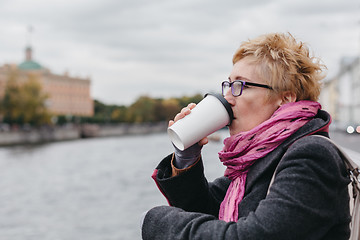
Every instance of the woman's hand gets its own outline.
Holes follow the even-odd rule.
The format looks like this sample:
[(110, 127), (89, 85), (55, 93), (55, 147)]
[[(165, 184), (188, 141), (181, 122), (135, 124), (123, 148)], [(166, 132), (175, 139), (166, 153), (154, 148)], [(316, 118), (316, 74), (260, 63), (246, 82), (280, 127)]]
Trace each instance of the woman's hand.
[[(208, 139), (209, 138), (205, 137), (198, 142), (186, 149), (182, 151), (178, 149), (175, 145), (173, 145), (175, 149), (175, 159), (173, 163), (175, 167), (179, 169), (183, 169), (187, 168), (197, 161), (199, 158), (201, 154), (201, 150), (203, 146), (204, 145), (208, 143)], [(183, 108), (180, 113), (177, 114), (174, 119), (169, 121), (169, 127), (171, 126), (177, 121), (183, 118), (191, 113), (191, 110), (197, 105), (194, 103), (190, 103), (187, 107)]]
[[(186, 107), (185, 107), (175, 116), (174, 120), (170, 120), (168, 125), (169, 127), (171, 126), (177, 121), (185, 117), (185, 116), (190, 114), (192, 109), (197, 105), (195, 103), (191, 103)], [(198, 144), (201, 146), (206, 145), (208, 143), (208, 139), (209, 138), (205, 137), (199, 141)]]

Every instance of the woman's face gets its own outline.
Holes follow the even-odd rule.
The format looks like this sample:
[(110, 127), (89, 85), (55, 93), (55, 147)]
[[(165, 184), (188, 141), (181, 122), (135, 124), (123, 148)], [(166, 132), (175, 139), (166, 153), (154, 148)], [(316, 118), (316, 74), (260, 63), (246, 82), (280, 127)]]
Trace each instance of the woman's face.
[[(234, 135), (240, 132), (248, 131), (270, 118), (282, 102), (280, 96), (268, 98), (268, 91), (272, 91), (272, 90), (264, 88), (252, 86), (244, 86), (242, 94), (240, 96), (234, 97), (231, 93), (231, 89), (226, 93), (225, 97), (232, 107), (234, 114), (234, 119), (229, 127), (230, 135)], [(235, 80), (242, 80), (249, 82), (257, 83), (266, 85), (265, 81), (259, 77), (255, 70), (255, 65), (250, 63), (248, 59), (245, 57), (234, 64), (231, 73), (229, 77), (229, 81), (232, 82)]]

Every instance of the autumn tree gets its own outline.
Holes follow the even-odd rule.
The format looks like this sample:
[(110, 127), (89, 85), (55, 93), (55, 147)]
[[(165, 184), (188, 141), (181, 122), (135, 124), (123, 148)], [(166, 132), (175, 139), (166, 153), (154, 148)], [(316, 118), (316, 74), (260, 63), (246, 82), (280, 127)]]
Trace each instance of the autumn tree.
[(20, 118), (21, 112), (20, 105), (21, 107), (21, 88), (17, 80), (18, 74), (17, 72), (10, 72), (8, 80), (5, 89), (5, 93), (3, 99), (1, 99), (0, 104), (0, 108), (2, 116), (3, 116), (4, 122), (16, 122)]
[[(94, 100), (94, 116), (90, 117), (81, 117), (80, 123), (97, 123), (101, 124), (116, 123), (132, 123), (155, 122), (167, 121), (174, 118), (177, 113), (191, 102), (196, 103), (200, 102), (203, 98), (203, 96), (199, 94), (192, 96), (186, 96), (178, 98), (171, 98), (167, 99), (157, 98), (152, 98), (148, 96), (140, 96), (134, 103), (129, 106), (117, 105), (108, 105), (98, 100)], [(70, 121), (64, 116), (58, 116), (58, 125)], [(74, 119), (69, 120), (73, 121)]]
[(160, 102), (161, 103), (159, 109), (157, 109), (157, 111), (162, 121), (168, 121), (174, 118), (177, 113), (180, 112), (181, 108), (180, 104), (178, 100), (174, 98), (169, 98), (171, 99), (165, 99)]
[(128, 108), (126, 113), (128, 122), (152, 122), (167, 121), (174, 118), (174, 117), (183, 107), (187, 106), (190, 102), (197, 103), (203, 99), (203, 95), (198, 94), (191, 97), (174, 98), (166, 99), (154, 99), (147, 96), (143, 96), (137, 99), (138, 100)]
[(23, 109), (24, 109), (23, 113), (24, 123), (29, 123), (35, 125), (39, 125), (51, 122), (50, 121), (50, 114), (46, 106), (46, 102), (49, 96), (42, 92), (42, 87), (35, 75), (29, 75), (28, 80), (22, 85), (23, 103)]
[(155, 100), (147, 96), (142, 96), (129, 107), (127, 113), (127, 121), (130, 122), (140, 123), (143, 122), (154, 122), (156, 118), (154, 114), (154, 112)]
[(190, 103), (196, 103), (196, 104), (200, 102), (203, 98), (203, 95), (199, 94), (197, 94), (193, 96), (184, 96), (178, 99), (179, 104), (181, 108), (185, 107), (186, 106)]
[(9, 76), (5, 90), (4, 98), (0, 101), (2, 115), (5, 123), (6, 122), (11, 124), (15, 123), (19, 124), (23, 124), (28, 123), (32, 125), (39, 125), (43, 124), (50, 123), (50, 114), (47, 109), (45, 104), (48, 96), (42, 92), (42, 87), (37, 78), (36, 75), (28, 74), (24, 82), (19, 81), (19, 72), (11, 72)]
[(111, 122), (116, 122), (116, 123), (120, 122), (124, 122), (126, 121), (126, 117), (127, 109), (125, 106), (116, 106), (118, 107), (114, 107), (111, 112)]

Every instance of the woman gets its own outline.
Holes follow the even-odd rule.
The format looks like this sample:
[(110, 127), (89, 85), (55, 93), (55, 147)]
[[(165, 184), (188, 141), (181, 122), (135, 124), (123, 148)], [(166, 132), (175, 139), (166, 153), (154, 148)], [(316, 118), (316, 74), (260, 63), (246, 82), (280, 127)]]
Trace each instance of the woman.
[[(158, 187), (167, 199), (170, 206), (156, 207), (148, 211), (144, 219), (142, 230), (143, 239), (309, 239), (348, 239), (350, 221), (347, 186), (349, 182), (344, 165), (334, 146), (327, 141), (310, 135), (318, 134), (328, 136), (328, 128), (331, 121), (329, 114), (322, 110), (320, 104), (316, 102), (320, 92), (320, 81), (323, 77), (321, 64), (309, 55), (309, 51), (306, 45), (297, 41), (289, 34), (280, 34), (275, 33), (261, 36), (243, 43), (233, 57), (233, 68), (228, 80), (222, 83), (223, 95), (233, 108), (234, 119), (229, 127), (230, 137), (224, 140), (224, 148), (219, 154), (219, 158), (227, 168), (223, 176), (210, 183), (204, 178), (201, 150), (202, 146), (207, 143), (207, 137), (183, 152), (177, 149), (159, 164), (153, 175)], [(196, 104), (191, 104), (179, 113), (169, 125), (189, 114)], [(275, 171), (275, 178), (269, 189), (270, 181)]]

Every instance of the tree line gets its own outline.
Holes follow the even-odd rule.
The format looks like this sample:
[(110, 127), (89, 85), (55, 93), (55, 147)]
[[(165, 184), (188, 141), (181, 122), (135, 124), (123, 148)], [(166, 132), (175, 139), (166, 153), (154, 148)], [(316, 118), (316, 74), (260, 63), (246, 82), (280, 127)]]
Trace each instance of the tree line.
[(67, 116), (59, 116), (57, 121), (59, 125), (67, 122), (84, 123), (96, 123), (100, 124), (121, 123), (151, 123), (164, 121), (168, 121), (173, 118), (184, 107), (192, 102), (196, 103), (200, 102), (204, 97), (200, 94), (196, 94), (192, 96), (185, 96), (177, 98), (169, 98), (165, 99), (161, 98), (154, 98), (147, 96), (141, 96), (133, 103), (129, 106), (121, 105), (108, 105), (97, 100), (94, 100), (94, 116), (90, 117), (78, 117), (74, 116), (70, 118)]
[(65, 115), (56, 116), (50, 113), (46, 106), (49, 96), (43, 93), (41, 85), (34, 75), (29, 75), (27, 80), (21, 84), (18, 84), (16, 72), (10, 75), (5, 88), (4, 96), (0, 101), (0, 115), (3, 123), (21, 125), (28, 124), (32, 126), (51, 125), (51, 124), (60, 125), (68, 123), (96, 123), (100, 124), (119, 123), (137, 123), (167, 121), (173, 119), (175, 115), (184, 107), (192, 102), (197, 103), (202, 100), (203, 97), (200, 93), (192, 96), (185, 96), (177, 98), (153, 98), (149, 96), (140, 96), (135, 102), (128, 106), (122, 105), (106, 104), (98, 100), (94, 100), (94, 116), (90, 117), (85, 117)]

